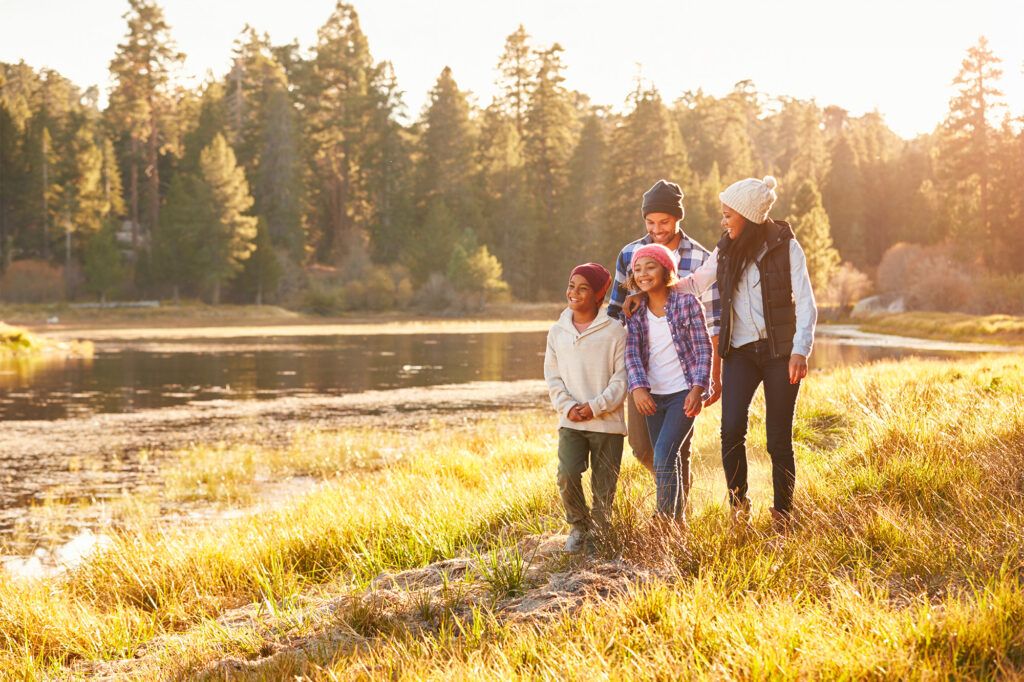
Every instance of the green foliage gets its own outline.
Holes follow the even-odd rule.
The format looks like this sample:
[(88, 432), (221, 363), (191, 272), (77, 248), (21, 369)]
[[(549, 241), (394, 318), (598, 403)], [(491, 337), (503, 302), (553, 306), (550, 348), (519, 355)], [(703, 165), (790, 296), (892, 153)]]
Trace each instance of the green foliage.
[(678, 127), (672, 119), (658, 92), (652, 88), (646, 88), (639, 83), (629, 99), (632, 108), (618, 124), (612, 134), (611, 166), (614, 170), (610, 190), (609, 208), (610, 236), (618, 248), (644, 234), (643, 220), (640, 211), (643, 193), (662, 178), (675, 182), (685, 189), (692, 185), (692, 177)]
[(820, 194), (812, 181), (808, 180), (803, 183), (798, 190), (794, 202), (792, 224), (798, 240), (804, 251), (812, 286), (815, 291), (823, 291), (840, 264), (840, 255), (833, 246), (828, 215), (822, 206)]
[(218, 134), (208, 147), (204, 148), (199, 159), (203, 183), (207, 187), (213, 221), (201, 226), (200, 247), (204, 277), (214, 288), (214, 303), (219, 302), (219, 287), (240, 271), (243, 263), (254, 252), (258, 218), (245, 215), (253, 203), (243, 169), (237, 166), (233, 152), (222, 135)]
[[(719, 98), (696, 89), (667, 104), (653, 85), (638, 77), (621, 113), (564, 87), (564, 72), (571, 59), (558, 43), (537, 46), (523, 25), (508, 35), (496, 61), (496, 96), (488, 106), (476, 106), (448, 67), (441, 72), (417, 121), (410, 124), (393, 68), (374, 58), (354, 7), (339, 1), (327, 17), (309, 51), (297, 43), (278, 45), (250, 26), (236, 40), (230, 68), (197, 87), (172, 87), (172, 74), (181, 60), (162, 9), (154, 0), (130, 0), (125, 16), (125, 35), (110, 63), (113, 89), (106, 110), (100, 111), (96, 90), (81, 90), (54, 70), (0, 62), (0, 269), (18, 258), (83, 261), (87, 241), (107, 220), (127, 218), (131, 224), (134, 272), (141, 295), (164, 283), (216, 291), (238, 273), (245, 247), (201, 238), (204, 226), (234, 219), (210, 213), (200, 156), (222, 134), (248, 184), (252, 205), (236, 214), (265, 220), (271, 246), (289, 257), (291, 272), (315, 264), (338, 266), (358, 254), (377, 263), (405, 263), (417, 288), (444, 275), (457, 243), (466, 230), (500, 262), (512, 292), (522, 299), (551, 298), (568, 267), (593, 260), (611, 267), (621, 246), (645, 233), (638, 209), (642, 193), (661, 177), (678, 182), (686, 193), (684, 230), (710, 248), (718, 241), (718, 192), (737, 179), (771, 173), (780, 179), (775, 216), (806, 215), (797, 196), (806, 181), (822, 189), (812, 222), (818, 235), (827, 217), (835, 252), (864, 272), (872, 272), (892, 244), (953, 242), (965, 257), (1007, 278), (1024, 271), (1024, 145), (1018, 112), (1007, 112), (999, 86), (1000, 61), (983, 38), (969, 49), (954, 80), (948, 116), (933, 134), (904, 141), (891, 131), (878, 111), (855, 117), (839, 106), (760, 92), (747, 80)], [(812, 267), (826, 274), (833, 259), (822, 237), (823, 263)], [(65, 230), (73, 237), (65, 253)]]
[(485, 302), (507, 294), (509, 290), (508, 284), (502, 278), (502, 264), (488, 250), (486, 246), (477, 246), (476, 241), (471, 231), (467, 231), (452, 251), (447, 270), (447, 277), (458, 293), (478, 296), (478, 308), (482, 309)]
[(116, 242), (113, 225), (109, 223), (89, 239), (85, 251), (84, 266), (88, 289), (100, 297), (101, 302), (105, 302), (107, 293), (123, 281), (126, 274), (126, 270), (121, 252)]
[(274, 291), (281, 276), (282, 268), (272, 243), (266, 220), (260, 216), (257, 223), (257, 230), (254, 242), (254, 250), (249, 258), (245, 262), (242, 270), (237, 279), (238, 286), (244, 291), (252, 296), (256, 305), (262, 305), (266, 294)]

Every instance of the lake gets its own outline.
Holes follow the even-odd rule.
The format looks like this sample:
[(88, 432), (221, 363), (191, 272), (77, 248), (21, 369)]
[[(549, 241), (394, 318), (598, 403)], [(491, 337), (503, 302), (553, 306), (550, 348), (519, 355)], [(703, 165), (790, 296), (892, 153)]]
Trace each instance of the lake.
[[(94, 358), (42, 363), (10, 363), (0, 366), (0, 417), (4, 420), (51, 420), (183, 405), (199, 401), (271, 399), (289, 395), (337, 394), (482, 381), (509, 381), (541, 378), (546, 332), (533, 332), (280, 336), (119, 341), (98, 341)], [(945, 357), (976, 349), (963, 344), (939, 344), (904, 338), (901, 345), (888, 336), (851, 334), (850, 327), (822, 328), (810, 361), (811, 370), (909, 356)]]

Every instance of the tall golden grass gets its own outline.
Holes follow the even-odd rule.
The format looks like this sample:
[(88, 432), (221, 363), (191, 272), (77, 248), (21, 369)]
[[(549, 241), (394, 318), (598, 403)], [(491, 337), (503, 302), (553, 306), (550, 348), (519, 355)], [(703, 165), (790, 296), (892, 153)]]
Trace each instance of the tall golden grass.
[[(548, 620), (512, 620), (483, 606), (458, 623), (438, 616), (431, 627), (409, 630), (357, 607), (338, 616), (359, 634), (357, 642), (297, 663), (289, 658), (254, 675), (262, 680), (300, 674), (316, 679), (596, 679), (965, 678), (1024, 675), (1024, 402), (1024, 356), (969, 360), (888, 362), (812, 375), (803, 388), (795, 426), (798, 465), (797, 526), (788, 537), (772, 536), (766, 516), (768, 490), (761, 403), (756, 402), (750, 437), (756, 511), (753, 529), (734, 533), (725, 518), (714, 409), (698, 418), (697, 477), (690, 531), (658, 547), (644, 521), (652, 509), (650, 479), (630, 462), (624, 471), (605, 559), (651, 569), (656, 578)], [(391, 433), (386, 428), (349, 431), (340, 440), (317, 434), (333, 483), (278, 511), (188, 531), (154, 528), (128, 531), (108, 550), (59, 581), (0, 581), (0, 662), (12, 677), (46, 677), (140, 655), (139, 666), (122, 668), (140, 678), (193, 676), (223, 657), (258, 658), (284, 641), (338, 624), (297, 615), (320, 595), (361, 594), (375, 576), (458, 556), (490, 557), (524, 536), (563, 528), (554, 482), (555, 420), (545, 412), (525, 411), (455, 428), (426, 424), (420, 433)], [(260, 604), (267, 620), (296, 621), (283, 631), (263, 625), (228, 630), (215, 619), (246, 604)], [(522, 575), (493, 558), (487, 589), (522, 590)], [(187, 465), (198, 477), (232, 454), (210, 447)], [(287, 460), (281, 448), (241, 456)], [(433, 604), (409, 606), (432, 618)], [(554, 561), (549, 570), (572, 571), (574, 566)]]

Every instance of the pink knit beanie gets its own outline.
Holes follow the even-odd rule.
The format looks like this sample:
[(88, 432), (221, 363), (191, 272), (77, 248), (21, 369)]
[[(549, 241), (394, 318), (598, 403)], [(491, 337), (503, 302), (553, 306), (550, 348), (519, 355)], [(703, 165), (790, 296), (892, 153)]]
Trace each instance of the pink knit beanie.
[(666, 247), (660, 244), (652, 243), (640, 247), (634, 253), (630, 265), (630, 272), (634, 270), (635, 265), (639, 258), (646, 257), (654, 259), (660, 264), (672, 275), (677, 275), (677, 262), (675, 254)]

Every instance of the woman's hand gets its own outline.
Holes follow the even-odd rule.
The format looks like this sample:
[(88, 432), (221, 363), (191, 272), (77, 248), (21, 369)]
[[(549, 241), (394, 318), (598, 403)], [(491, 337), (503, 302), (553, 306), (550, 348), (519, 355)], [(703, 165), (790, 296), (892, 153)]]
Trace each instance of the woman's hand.
[(579, 421), (587, 421), (594, 418), (594, 414), (589, 404), (590, 403), (580, 403), (575, 406), (576, 413), (579, 417)]
[(806, 377), (808, 370), (806, 356), (795, 353), (791, 355), (789, 363), (789, 376), (791, 384), (799, 383), (802, 379)]
[(644, 415), (649, 416), (654, 414), (657, 410), (657, 406), (647, 389), (643, 388), (637, 388), (632, 393), (633, 398), (639, 412)]
[(697, 416), (700, 412), (703, 406), (702, 395), (705, 389), (699, 386), (694, 386), (687, 395), (684, 402), (684, 409), (686, 416), (692, 418)]
[(633, 314), (639, 307), (645, 296), (643, 293), (637, 293), (626, 296), (621, 309), (627, 318), (631, 318)]

